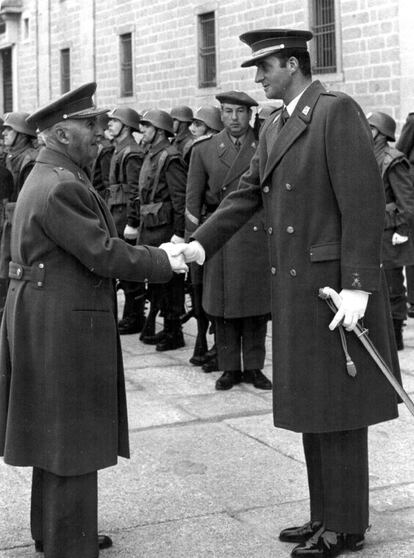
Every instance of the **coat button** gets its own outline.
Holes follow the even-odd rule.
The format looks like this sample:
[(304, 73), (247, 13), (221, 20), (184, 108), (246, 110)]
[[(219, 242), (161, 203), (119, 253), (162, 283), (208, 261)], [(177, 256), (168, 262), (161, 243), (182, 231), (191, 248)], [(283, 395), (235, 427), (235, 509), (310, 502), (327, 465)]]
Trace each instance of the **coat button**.
[(276, 268), (275, 267), (271, 267), (271, 271), (272, 275), (275, 275), (276, 273)]
[(296, 277), (297, 273), (295, 269), (293, 268), (292, 268), (289, 273), (291, 273), (289, 274), (293, 277)]
[(273, 231), (272, 227), (269, 227), (268, 230), (268, 234), (271, 235)]
[(286, 233), (293, 234), (294, 232), (294, 227), (292, 226), (288, 226), (286, 230), (288, 232)]
[(223, 189), (221, 190), (226, 191), (227, 188), (225, 186), (221, 188)]
[(268, 186), (264, 186), (263, 188), (263, 192), (265, 193), (269, 193), (269, 188)]
[(294, 187), (290, 184), (288, 183), (286, 183), (285, 188), (286, 186), (286, 190), (291, 191), (293, 188)]
[(253, 226), (253, 230), (256, 231), (258, 230), (258, 227), (257, 226)]

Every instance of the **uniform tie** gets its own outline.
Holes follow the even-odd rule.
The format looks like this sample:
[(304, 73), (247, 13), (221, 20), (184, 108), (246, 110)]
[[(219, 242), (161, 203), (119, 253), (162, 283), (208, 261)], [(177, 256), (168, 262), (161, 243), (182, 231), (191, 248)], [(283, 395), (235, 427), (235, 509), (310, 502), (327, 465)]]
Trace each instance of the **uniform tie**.
[(239, 151), (241, 146), (241, 142), (240, 142), (239, 138), (236, 138), (235, 143), (234, 141), (234, 145), (237, 151)]
[(286, 106), (284, 106), (280, 116), (280, 128), (282, 128), (285, 124), (289, 117), (290, 116)]

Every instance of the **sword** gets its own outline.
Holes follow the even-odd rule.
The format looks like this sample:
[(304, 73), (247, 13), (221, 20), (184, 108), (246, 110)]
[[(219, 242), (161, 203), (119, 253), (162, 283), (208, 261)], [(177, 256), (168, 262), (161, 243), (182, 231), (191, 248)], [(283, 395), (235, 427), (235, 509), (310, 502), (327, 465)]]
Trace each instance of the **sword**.
[[(414, 403), (395, 377), (374, 345), (368, 335), (368, 330), (362, 327), (360, 323), (358, 322), (354, 330), (354, 332), (389, 382), (405, 404), (409, 411), (414, 417)], [(319, 297), (325, 301), (335, 314), (342, 302), (340, 295), (333, 289), (329, 287), (326, 287), (319, 289)]]

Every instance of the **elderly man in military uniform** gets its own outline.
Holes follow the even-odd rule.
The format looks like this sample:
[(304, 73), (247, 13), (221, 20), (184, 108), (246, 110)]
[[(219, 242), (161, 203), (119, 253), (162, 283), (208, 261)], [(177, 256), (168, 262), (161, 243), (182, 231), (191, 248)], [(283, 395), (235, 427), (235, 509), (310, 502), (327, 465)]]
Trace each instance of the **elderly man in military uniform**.
[[(283, 99), (284, 106), (266, 121), (261, 131), (259, 147), (237, 190), (222, 202), (221, 207), (194, 234), (194, 243), (183, 247), (168, 245), (171, 254), (185, 253), (187, 261), (208, 261), (259, 208), (264, 207), (271, 267), (273, 336), (274, 423), (278, 427), (302, 433), (310, 496), (310, 517), (306, 524), (283, 529), (279, 536), (282, 541), (299, 543), (291, 552), (292, 558), (332, 558), (348, 551), (361, 550), (369, 522), (368, 426), (398, 417), (396, 393), (353, 331), (362, 317), (373, 342), (389, 367), (400, 381), (398, 359), (393, 335), (386, 281), (381, 264), (381, 248), (385, 207), (383, 186), (372, 146), (372, 135), (361, 107), (349, 96), (341, 92), (327, 91), (319, 81), (312, 81), (310, 58), (306, 43), (313, 37), (310, 31), (283, 29), (264, 29), (244, 33), (240, 39), (252, 48), (252, 57), (241, 66), (257, 66), (255, 81), (261, 84), (268, 99)], [(335, 314), (317, 294), (326, 285), (339, 292), (338, 309)]]
[[(265, 342), (268, 317), (270, 310), (270, 280), (267, 271), (269, 267), (263, 210), (256, 213), (232, 239), (205, 264), (203, 282), (203, 306), (207, 314), (214, 320), (219, 369), (223, 372), (216, 382), (216, 390), (226, 390), (243, 381), (249, 383), (260, 389), (271, 389), (271, 383), (262, 372), (265, 356)], [(221, 104), (221, 117), (224, 127), (221, 132), (196, 143), (193, 147), (187, 184), (186, 205), (186, 226), (188, 235), (192, 235), (202, 221), (208, 220), (224, 198), (237, 188), (241, 176), (248, 169), (258, 144), (250, 124), (252, 113), (251, 107), (257, 106), (257, 102), (244, 92), (228, 91), (215, 96)]]
[[(117, 456), (129, 457), (127, 413), (122, 358), (117, 330), (115, 278), (136, 281), (166, 282), (173, 276), (167, 253), (156, 248), (131, 246), (120, 239), (108, 208), (93, 187), (84, 171), (98, 154), (95, 118), (99, 111), (93, 107), (92, 97), (97, 85), (89, 82), (30, 115), (28, 122), (42, 130), (46, 143), (24, 185), (16, 204), (11, 246), (10, 283), (0, 335), (0, 452), (8, 465), (33, 467), (31, 530), (36, 549), (44, 552), (46, 558), (97, 558), (100, 549), (112, 545), (111, 539), (97, 533), (97, 470), (117, 464)], [(177, 270), (180, 262), (171, 260)]]
[[(114, 149), (110, 163), (109, 176), (109, 183), (106, 199), (118, 231), (119, 236), (133, 245), (137, 242), (139, 219), (136, 208), (136, 200), (138, 196), (138, 184), (140, 171), (145, 153), (143, 148), (136, 142), (132, 134), (139, 131), (140, 118), (138, 113), (130, 107), (117, 107), (109, 113), (108, 130), (113, 139)], [(119, 286), (124, 291), (125, 299), (123, 315), (119, 323), (119, 334), (131, 334), (140, 332), (145, 322), (144, 308), (145, 304), (144, 286), (134, 282), (120, 280)]]

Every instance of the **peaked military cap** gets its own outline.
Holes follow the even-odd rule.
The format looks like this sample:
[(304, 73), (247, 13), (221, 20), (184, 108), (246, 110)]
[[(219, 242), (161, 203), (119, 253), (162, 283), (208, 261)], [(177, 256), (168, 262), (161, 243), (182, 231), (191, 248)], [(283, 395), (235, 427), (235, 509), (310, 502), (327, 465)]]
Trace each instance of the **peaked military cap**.
[(216, 99), (221, 103), (227, 103), (237, 105), (248, 106), (246, 107), (258, 106), (258, 104), (252, 97), (241, 91), (232, 90), (234, 91), (229, 91), (216, 95)]
[(94, 104), (92, 98), (97, 86), (95, 82), (91, 82), (81, 86), (64, 94), (56, 100), (32, 113), (26, 120), (29, 124), (33, 124), (40, 131), (44, 130), (59, 122), (69, 119), (83, 119), (97, 116), (108, 112), (108, 109), (97, 109)]
[(307, 41), (311, 40), (313, 36), (312, 32), (305, 30), (283, 29), (261, 29), (244, 33), (239, 37), (241, 41), (251, 47), (252, 51), (252, 57), (241, 64), (241, 67), (247, 67), (255, 65), (259, 61), (264, 58), (279, 51), (290, 48), (307, 50)]

